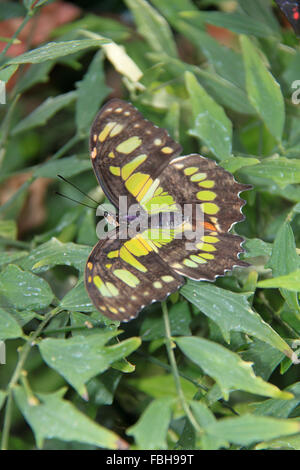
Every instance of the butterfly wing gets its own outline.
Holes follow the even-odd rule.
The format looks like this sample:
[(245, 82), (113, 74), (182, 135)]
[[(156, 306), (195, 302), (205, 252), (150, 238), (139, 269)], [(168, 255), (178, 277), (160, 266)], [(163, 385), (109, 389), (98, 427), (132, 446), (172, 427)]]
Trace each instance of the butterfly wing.
[[(170, 195), (175, 198), (182, 210), (183, 220), (188, 220), (185, 214), (186, 208), (192, 209), (190, 220), (191, 227), (185, 225), (179, 226), (174, 238), (159, 248), (159, 255), (169, 266), (180, 274), (196, 280), (213, 280), (235, 266), (249, 266), (239, 259), (239, 254), (244, 251), (241, 246), (243, 238), (233, 234), (227, 233), (234, 224), (245, 218), (241, 211), (245, 201), (239, 197), (240, 192), (251, 189), (251, 186), (237, 183), (232, 174), (228, 172), (211, 160), (196, 154), (186, 156), (173, 158), (160, 176), (160, 183)], [(196, 219), (196, 206), (199, 211), (200, 217)]]
[(117, 238), (107, 238), (98, 242), (89, 256), (85, 271), (85, 283), (90, 297), (95, 306), (106, 316), (114, 320), (127, 321), (135, 317), (143, 307), (155, 301), (160, 301), (164, 299), (172, 292), (176, 291), (184, 282), (183, 278), (169, 267), (155, 251), (155, 247), (140, 235), (125, 241), (121, 239), (117, 232)]
[(132, 204), (141, 200), (144, 194), (151, 186), (153, 182), (175, 155), (181, 155), (181, 146), (170, 137), (166, 130), (159, 128), (144, 118), (140, 112), (131, 104), (118, 99), (112, 99), (98, 113), (92, 125), (90, 137), (90, 150), (93, 167), (98, 180), (106, 195), (114, 205), (118, 207), (119, 197), (123, 195), (128, 196), (128, 203)]
[(275, 0), (277, 4), (282, 11), (285, 15), (289, 22), (292, 26), (294, 30), (297, 35), (300, 35), (300, 5), (299, 1), (285, 0)]

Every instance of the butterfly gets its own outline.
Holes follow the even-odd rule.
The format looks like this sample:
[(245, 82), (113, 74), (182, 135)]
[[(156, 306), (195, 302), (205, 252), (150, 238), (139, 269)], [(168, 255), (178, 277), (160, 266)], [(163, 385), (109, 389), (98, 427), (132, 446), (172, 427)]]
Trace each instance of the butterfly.
[(292, 26), (294, 30), (297, 35), (300, 35), (300, 2), (297, 0), (275, 0), (278, 6), (282, 11), (285, 15), (289, 22)]
[[(90, 151), (93, 168), (99, 183), (108, 199), (117, 209), (120, 195), (127, 198), (128, 207), (135, 204), (141, 217), (129, 215), (114, 220), (115, 228), (96, 244), (87, 261), (85, 272), (85, 283), (87, 291), (95, 307), (106, 316), (114, 320), (125, 321), (135, 318), (141, 309), (155, 301), (161, 301), (184, 284), (184, 276), (196, 280), (213, 280), (235, 266), (249, 266), (238, 257), (244, 251), (241, 245), (244, 240), (240, 236), (228, 233), (233, 224), (244, 219), (241, 209), (246, 202), (239, 197), (240, 192), (251, 189), (251, 185), (239, 184), (230, 173), (219, 166), (212, 160), (196, 154), (181, 156), (182, 147), (171, 138), (166, 130), (158, 127), (148, 120), (130, 103), (117, 99), (112, 99), (100, 110), (92, 124), (90, 138)], [(128, 237), (129, 228), (138, 220), (142, 220)], [(187, 217), (184, 212), (185, 206), (191, 209)]]

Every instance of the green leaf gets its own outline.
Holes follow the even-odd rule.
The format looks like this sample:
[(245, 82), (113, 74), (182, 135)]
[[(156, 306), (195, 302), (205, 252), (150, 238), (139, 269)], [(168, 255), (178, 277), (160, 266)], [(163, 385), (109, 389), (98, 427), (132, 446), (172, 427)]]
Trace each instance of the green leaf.
[(163, 52), (172, 57), (177, 57), (176, 44), (172, 35), (171, 29), (167, 22), (149, 3), (144, 0), (125, 0), (126, 4), (133, 14), (138, 28), (138, 32), (143, 36), (154, 51)]
[(18, 264), (24, 269), (33, 271), (39, 273), (49, 270), (52, 266), (62, 265), (73, 266), (81, 272), (85, 271), (84, 270), (87, 258), (90, 252), (90, 247), (71, 243), (62, 243), (54, 237), (51, 240), (32, 250), (28, 256), (21, 260)]
[[(190, 404), (194, 416), (201, 428), (204, 429), (211, 424), (217, 422), (216, 418), (212, 412), (204, 403), (200, 402), (192, 401)], [(202, 445), (205, 450), (213, 450), (218, 449), (221, 447), (227, 447), (227, 441), (223, 439), (219, 439), (214, 437), (213, 438), (205, 433), (202, 437)]]
[(85, 39), (68, 41), (54, 42), (50, 42), (45, 45), (10, 59), (6, 64), (34, 63), (40, 63), (49, 60), (57, 59), (57, 58), (70, 55), (80, 51), (86, 49), (93, 47), (99, 47), (106, 44), (111, 42), (107, 39)]
[(6, 238), (7, 239), (16, 240), (17, 232), (17, 228), (16, 221), (12, 220), (0, 220), (0, 237)]
[(145, 450), (166, 449), (167, 445), (166, 438), (171, 418), (171, 406), (174, 399), (166, 398), (160, 398), (152, 401), (146, 409), (136, 424), (127, 429), (127, 434), (134, 436), (139, 449)]
[[(298, 270), (283, 276), (280, 276), (270, 279), (263, 280), (257, 283), (257, 286), (261, 288), (275, 288), (286, 289), (290, 291), (292, 291), (299, 292), (300, 290), (300, 269)], [(294, 303), (294, 307), (295, 309), (295, 305)], [(296, 298), (295, 301), (297, 301)]]
[(248, 294), (237, 293), (222, 289), (211, 284), (194, 281), (188, 281), (185, 286), (181, 289), (181, 293), (192, 303), (196, 306), (220, 327), (225, 340), (228, 342), (230, 338), (229, 331), (237, 331), (245, 333), (255, 337), (267, 343), (283, 352), (291, 358), (292, 350), (284, 340), (266, 323), (261, 318), (257, 313), (252, 310), (247, 300)]
[(38, 404), (29, 401), (25, 391), (20, 387), (14, 388), (14, 394), (18, 407), (31, 427), (35, 435), (37, 446), (41, 449), (44, 439), (51, 439), (56, 438), (65, 441), (74, 441), (91, 444), (107, 449), (124, 449), (128, 447), (127, 443), (116, 434), (94, 422), (88, 417), (82, 413), (71, 403), (61, 397), (65, 393), (66, 389), (50, 394), (37, 393)]
[(2, 252), (1, 255), (0, 262), (0, 266), (2, 266), (6, 264), (10, 264), (19, 259), (24, 257), (28, 255), (28, 252), (26, 251), (9, 251), (7, 252)]
[(2, 407), (5, 399), (6, 397), (6, 392), (5, 392), (1, 390), (0, 391), (0, 411)]
[(46, 100), (31, 113), (18, 123), (13, 129), (11, 133), (13, 136), (21, 132), (27, 131), (30, 129), (37, 127), (42, 126), (47, 123), (49, 119), (53, 116), (59, 111), (67, 106), (75, 100), (77, 96), (77, 92), (73, 91), (55, 97), (51, 97)]
[(63, 309), (72, 311), (87, 312), (91, 312), (95, 310), (95, 308), (90, 299), (88, 295), (83, 281), (81, 281), (65, 295), (60, 305)]
[(204, 372), (215, 380), (221, 389), (224, 397), (227, 401), (230, 391), (235, 390), (242, 390), (259, 395), (289, 399), (294, 397), (290, 393), (281, 391), (275, 386), (266, 382), (259, 377), (255, 376), (250, 363), (242, 361), (238, 354), (234, 353), (218, 344), (203, 338), (195, 337), (182, 337), (176, 339), (176, 342), (187, 357), (199, 366)]
[(99, 109), (101, 103), (111, 90), (110, 88), (106, 86), (105, 77), (103, 69), (103, 51), (99, 51), (94, 57), (82, 81), (77, 83), (78, 93), (78, 98), (76, 104), (76, 124), (79, 135), (83, 135), (87, 134), (93, 120)]
[(299, 422), (295, 422), (288, 420), (246, 415), (237, 417), (222, 419), (215, 423), (211, 424), (204, 429), (206, 433), (211, 436), (226, 440), (234, 444), (247, 446), (259, 441), (272, 439), (281, 436), (289, 435), (297, 433), (300, 431), (300, 426)]
[(254, 409), (254, 414), (260, 416), (272, 416), (278, 418), (288, 418), (292, 411), (299, 405), (300, 401), (300, 381), (285, 389), (294, 394), (295, 398), (290, 400), (270, 399), (264, 401), (260, 403), (257, 403)]
[(278, 83), (267, 68), (258, 52), (249, 38), (242, 36), (241, 43), (244, 59), (246, 75), (246, 87), (250, 101), (270, 132), (277, 141), (281, 142), (285, 119), (285, 110), (283, 97)]
[(22, 330), (17, 322), (14, 317), (4, 310), (5, 309), (0, 308), (0, 340), (4, 340), (13, 338), (17, 338), (22, 336)]
[(245, 361), (253, 363), (253, 368), (256, 375), (261, 377), (265, 380), (268, 380), (271, 375), (278, 365), (282, 362), (285, 357), (284, 354), (271, 346), (255, 338), (249, 345), (247, 350), (242, 351), (242, 357)]
[(5, 82), (6, 83), (17, 70), (18, 69), (18, 65), (13, 65), (6, 67), (1, 70), (0, 71), (0, 80)]
[(261, 162), (256, 158), (235, 156), (223, 161), (219, 163), (223, 168), (232, 173), (234, 173), (242, 168), (258, 164)]
[(57, 178), (58, 173), (59, 174), (68, 178), (83, 172), (83, 171), (90, 170), (91, 166), (90, 160), (86, 159), (80, 159), (76, 155), (68, 157), (59, 159), (60, 160), (52, 160), (48, 161), (42, 165), (34, 171), (34, 177), (40, 177)]
[(266, 442), (262, 442), (258, 444), (255, 446), (255, 450), (269, 449), (274, 450), (300, 450), (300, 435), (299, 433), (297, 434), (292, 436), (288, 436), (270, 440)]
[(217, 104), (206, 92), (202, 86), (198, 82), (194, 75), (187, 71), (185, 75), (187, 88), (189, 95), (193, 113), (194, 123), (194, 128), (190, 130), (190, 134), (195, 136), (202, 140), (219, 160), (228, 159), (231, 155), (232, 133), (232, 125), (230, 121), (227, 117), (222, 107)]
[[(172, 336), (181, 335), (187, 335), (191, 334), (189, 327), (189, 324), (191, 320), (191, 314), (190, 316), (189, 306), (187, 302), (178, 302), (170, 308), (169, 314), (169, 318)], [(142, 336), (143, 340), (147, 341), (165, 337), (165, 330), (164, 321), (160, 312), (159, 316), (147, 315), (142, 325), (140, 332), (140, 336)]]
[(42, 340), (39, 344), (39, 348), (42, 355), (47, 364), (54, 369), (68, 381), (77, 391), (82, 396), (87, 398), (87, 393), (85, 383), (94, 376), (103, 372), (109, 368), (113, 362), (125, 357), (138, 348), (141, 342), (139, 338), (134, 337), (115, 344), (111, 346), (104, 345), (119, 332), (109, 331), (103, 332), (97, 331), (94, 335), (84, 336), (77, 336), (67, 339), (57, 339), (49, 338)]
[(267, 256), (267, 257), (271, 256), (272, 250), (272, 244), (270, 243), (264, 242), (263, 240), (256, 238), (252, 238), (254, 239), (246, 239), (245, 243), (243, 244), (243, 248), (245, 248), (245, 253), (243, 254), (244, 258), (250, 258), (262, 256)]
[(79, 20), (68, 23), (66, 23), (61, 26), (55, 28), (52, 32), (53, 35), (58, 36), (62, 36), (72, 32), (75, 30), (84, 29), (88, 31), (98, 33), (117, 42), (122, 41), (129, 39), (131, 33), (131, 29), (126, 25), (109, 17), (99, 16), (95, 14), (87, 14)]
[[(299, 274), (296, 273), (299, 266), (299, 257), (296, 251), (296, 246), (293, 232), (290, 225), (285, 222), (279, 230), (275, 239), (271, 257), (268, 265), (272, 270), (274, 278), (278, 277), (275, 282), (280, 282), (279, 276), (291, 275), (291, 279), (284, 279), (283, 283), (287, 282), (291, 286), (286, 289), (300, 291)], [(282, 295), (285, 299), (292, 310), (299, 311), (299, 304), (297, 294), (291, 292), (287, 292), (280, 284), (280, 290)], [(297, 276), (298, 278), (298, 288), (297, 285)], [(290, 287), (294, 285), (294, 289)]]
[(231, 13), (211, 12), (187, 11), (182, 11), (179, 16), (192, 22), (193, 25), (202, 27), (203, 23), (207, 23), (224, 28), (239, 34), (251, 35), (259, 37), (268, 38), (274, 35), (274, 31), (265, 24), (246, 15), (236, 12)]
[[(155, 398), (166, 398), (171, 397), (175, 399), (178, 397), (177, 389), (176, 388), (173, 375), (169, 374), (164, 374), (162, 375), (153, 375), (149, 377), (142, 377), (138, 379), (134, 378), (130, 379), (130, 384), (146, 394), (151, 396)], [(181, 387), (185, 396), (188, 400), (192, 400), (195, 395), (197, 391), (197, 387), (192, 383), (186, 379), (180, 376), (180, 381)]]
[(12, 306), (18, 309), (41, 309), (47, 307), (51, 302), (53, 298), (53, 294), (47, 282), (43, 279), (29, 272), (25, 271), (14, 265), (8, 265), (0, 274), (0, 292), (9, 303)]
[(11, 18), (18, 17), (23, 17), (26, 13), (26, 11), (23, 5), (9, 1), (2, 1), (0, 4), (0, 21), (3, 21)]
[(48, 61), (38, 64), (32, 64), (29, 68), (19, 79), (16, 85), (16, 93), (23, 93), (35, 85), (39, 83), (44, 83), (49, 80), (49, 76), (51, 69), (55, 66), (55, 61)]
[(300, 183), (300, 161), (297, 159), (287, 159), (289, 158), (274, 156), (276, 157), (267, 158), (260, 162), (259, 164), (248, 167), (244, 170), (242, 169), (241, 171), (251, 177), (251, 176), (265, 178), (270, 179), (276, 183), (281, 188), (283, 188), (289, 184), (296, 184)]

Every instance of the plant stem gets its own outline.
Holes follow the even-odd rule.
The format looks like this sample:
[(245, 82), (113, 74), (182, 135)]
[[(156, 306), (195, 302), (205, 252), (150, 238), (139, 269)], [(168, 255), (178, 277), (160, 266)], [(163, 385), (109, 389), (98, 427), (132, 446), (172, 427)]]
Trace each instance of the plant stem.
[(57, 307), (46, 314), (45, 318), (40, 324), (36, 331), (33, 334), (27, 341), (25, 345), (21, 348), (18, 361), (16, 367), (8, 385), (7, 390), (7, 400), (5, 410), (4, 422), (2, 436), (1, 446), (1, 450), (7, 450), (8, 446), (9, 436), (11, 424), (12, 409), (13, 397), (13, 390), (17, 383), (20, 377), (25, 362), (29, 354), (32, 347), (35, 343), (36, 340), (43, 330), (46, 325), (52, 317), (58, 313), (61, 310)]
[(9, 49), (13, 42), (14, 41), (25, 26), (27, 23), (31, 18), (33, 16), (32, 11), (31, 11), (27, 13), (18, 29), (16, 30), (10, 41), (3, 50), (0, 55), (0, 59), (5, 55), (8, 49)]
[(196, 420), (191, 412), (183, 392), (180, 381), (180, 377), (177, 366), (173, 349), (172, 342), (171, 331), (166, 301), (162, 301), (162, 308), (165, 327), (166, 339), (166, 346), (169, 359), (175, 383), (176, 390), (183, 409), (192, 426), (198, 433), (202, 433), (202, 431)]

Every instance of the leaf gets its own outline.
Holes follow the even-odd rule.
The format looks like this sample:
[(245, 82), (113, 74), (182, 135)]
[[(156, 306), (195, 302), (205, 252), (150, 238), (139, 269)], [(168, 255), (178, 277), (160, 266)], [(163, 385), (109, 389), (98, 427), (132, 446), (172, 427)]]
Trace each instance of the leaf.
[(255, 338), (249, 345), (247, 350), (242, 351), (242, 360), (253, 363), (253, 369), (256, 375), (261, 377), (265, 380), (268, 380), (271, 375), (278, 365), (283, 361), (284, 357), (283, 353), (279, 351), (271, 346)]
[(143, 73), (138, 66), (133, 60), (126, 52), (125, 48), (111, 41), (110, 43), (102, 46), (107, 58), (118, 72), (125, 77), (130, 79), (133, 82), (137, 82), (143, 77)]
[[(198, 423), (201, 428), (205, 430), (205, 428), (211, 424), (216, 423), (217, 421), (214, 415), (210, 409), (202, 402), (192, 401), (190, 404), (194, 416)], [(202, 445), (205, 450), (215, 450), (221, 447), (227, 447), (227, 441), (223, 439), (219, 439), (208, 435), (205, 432), (202, 438)]]
[(25, 15), (26, 13), (24, 6), (18, 3), (14, 3), (10, 1), (2, 1), (0, 4), (0, 21), (8, 20), (8, 19), (16, 17), (21, 17)]
[(0, 80), (6, 83), (9, 81), (9, 80), (17, 70), (18, 69), (18, 65), (12, 65), (7, 67), (6, 67), (1, 70), (0, 71)]
[[(164, 374), (162, 375), (153, 375), (149, 377), (141, 377), (138, 379), (133, 378), (129, 379), (131, 384), (139, 390), (144, 392), (144, 393), (153, 397), (154, 398), (166, 398), (171, 397), (175, 399), (178, 397), (177, 390), (175, 384), (173, 375), (169, 374)], [(186, 398), (192, 400), (195, 395), (197, 391), (197, 387), (192, 383), (186, 379), (180, 376), (180, 381), (181, 387)]]
[(19, 79), (16, 85), (16, 93), (23, 93), (35, 85), (39, 83), (44, 83), (49, 80), (49, 76), (51, 69), (55, 66), (55, 61), (48, 61), (37, 64), (32, 64), (24, 74)]
[[(188, 304), (187, 302), (178, 302), (170, 308), (169, 314), (169, 318), (172, 336), (181, 335), (187, 335), (191, 334), (189, 327), (189, 324), (191, 320), (191, 317)], [(164, 321), (160, 313), (158, 317), (150, 315), (146, 316), (145, 320), (143, 322), (140, 333), (144, 341), (148, 341), (156, 339), (165, 337), (165, 330)]]
[(211, 424), (205, 428), (205, 432), (210, 436), (226, 440), (234, 444), (245, 446), (247, 446), (263, 440), (267, 440), (282, 436), (294, 434), (299, 432), (300, 428), (299, 422), (289, 420), (247, 415), (238, 417), (221, 419), (218, 422)]
[(7, 265), (0, 274), (0, 292), (9, 303), (12, 306), (18, 309), (42, 309), (48, 306), (51, 302), (53, 298), (53, 294), (47, 282), (43, 279), (29, 272), (25, 271), (14, 265)]
[(67, 389), (63, 389), (53, 394), (37, 394), (40, 403), (30, 403), (25, 392), (21, 387), (14, 388), (14, 394), (18, 407), (31, 427), (35, 435), (38, 448), (42, 447), (44, 439), (51, 439), (56, 438), (65, 441), (74, 441), (92, 444), (105, 449), (125, 449), (129, 445), (116, 434), (94, 422), (88, 417), (79, 411), (73, 404), (61, 398)]
[(280, 157), (276, 156), (276, 157), (267, 158), (260, 162), (259, 164), (248, 167), (244, 170), (242, 168), (242, 172), (250, 176), (265, 178), (270, 179), (278, 184), (280, 188), (285, 188), (289, 184), (296, 184), (300, 183), (300, 161), (297, 159), (289, 159), (284, 157)]
[(239, 34), (251, 35), (264, 38), (268, 38), (274, 36), (274, 31), (264, 23), (252, 18), (247, 15), (236, 12), (231, 13), (211, 12), (187, 11), (183, 11), (179, 13), (181, 17), (190, 21), (196, 26), (200, 26), (204, 23), (210, 24), (224, 28)]
[(1, 390), (0, 391), (0, 411), (2, 407), (6, 397), (6, 392), (5, 392)]
[(242, 168), (258, 164), (261, 162), (256, 158), (246, 157), (233, 156), (235, 157), (230, 157), (229, 159), (221, 161), (220, 164), (222, 167), (231, 173), (234, 173)]
[(219, 326), (226, 341), (229, 342), (230, 336), (229, 331), (239, 331), (255, 337), (271, 345), (290, 357), (292, 354), (292, 350), (284, 340), (266, 323), (261, 318), (258, 314), (251, 309), (247, 299), (247, 295), (233, 292), (219, 288), (211, 284), (194, 281), (188, 281), (185, 286), (181, 289), (181, 293)]
[(243, 248), (245, 248), (245, 252), (243, 255), (244, 259), (262, 256), (267, 256), (267, 257), (271, 256), (272, 250), (272, 244), (270, 243), (264, 242), (263, 240), (256, 238), (252, 238), (254, 239), (246, 239), (245, 243), (243, 244)]
[(103, 51), (99, 51), (94, 57), (83, 79), (77, 83), (78, 93), (78, 98), (76, 104), (76, 124), (79, 135), (83, 135), (87, 134), (93, 120), (99, 109), (101, 103), (111, 90), (110, 88), (106, 86), (105, 77), (103, 69)]
[[(280, 282), (278, 277), (290, 274), (291, 278), (290, 280), (284, 278), (283, 283), (288, 282), (290, 286), (294, 285), (294, 289), (286, 288), (289, 290), (300, 290), (299, 277), (296, 272), (299, 266), (299, 257), (296, 251), (296, 246), (293, 232), (290, 225), (285, 222), (279, 230), (276, 236), (274, 243), (271, 257), (267, 266), (272, 269), (273, 276), (278, 279), (274, 282)], [(299, 311), (299, 305), (297, 293), (287, 292), (280, 284), (280, 292), (287, 302), (290, 308), (293, 310)], [(297, 276), (298, 278), (298, 288), (297, 285)]]
[(93, 47), (99, 47), (106, 44), (110, 43), (109, 39), (86, 39), (65, 41), (55, 42), (50, 42), (45, 45), (10, 59), (6, 64), (34, 63), (40, 63), (49, 60), (57, 59), (57, 58), (70, 55), (85, 49)]
[(27, 131), (30, 129), (41, 126), (47, 123), (49, 119), (53, 116), (59, 111), (67, 106), (75, 100), (77, 96), (77, 92), (73, 91), (55, 97), (51, 97), (46, 100), (31, 113), (18, 123), (13, 129), (11, 133), (13, 136), (21, 132)]
[(26, 251), (9, 251), (7, 252), (2, 252), (1, 255), (0, 262), (0, 266), (2, 266), (6, 264), (10, 264), (19, 259), (24, 257), (28, 255), (28, 252)]
[(264, 401), (260, 403), (257, 403), (254, 407), (254, 414), (260, 416), (272, 416), (278, 418), (288, 418), (292, 411), (299, 405), (300, 401), (300, 381), (285, 389), (294, 394), (295, 398), (290, 400), (270, 399)]
[(278, 83), (266, 67), (250, 39), (245, 36), (241, 36), (241, 43), (244, 59), (246, 75), (246, 87), (250, 101), (270, 132), (277, 141), (281, 142), (285, 119), (285, 110), (283, 97)]
[(222, 390), (223, 397), (227, 400), (231, 390), (241, 390), (260, 395), (289, 399), (294, 397), (290, 393), (281, 391), (275, 386), (268, 383), (259, 377), (255, 376), (250, 363), (245, 362), (236, 354), (218, 344), (203, 338), (195, 337), (183, 337), (174, 339), (186, 356), (200, 367), (208, 375), (214, 379)]
[(136, 424), (127, 429), (127, 434), (134, 436), (139, 449), (145, 450), (166, 449), (167, 445), (166, 438), (171, 418), (171, 406), (174, 399), (166, 398), (162, 398), (153, 400), (143, 413)]
[(12, 315), (11, 315), (2, 308), (0, 308), (0, 340), (4, 340), (13, 338), (17, 338), (22, 336), (22, 330), (17, 322)]
[(69, 178), (90, 169), (91, 167), (90, 160), (84, 159), (80, 159), (76, 155), (68, 157), (59, 159), (60, 160), (49, 160), (39, 167), (34, 171), (34, 177), (40, 177), (57, 178), (58, 174)]
[(52, 266), (61, 265), (73, 266), (81, 272), (83, 272), (85, 267), (86, 261), (90, 251), (90, 247), (71, 243), (63, 243), (55, 238), (51, 238), (51, 240), (32, 250), (29, 255), (18, 263), (23, 269), (30, 270), (39, 273), (49, 270)]
[(130, 354), (139, 347), (141, 342), (139, 338), (134, 337), (115, 344), (111, 346), (104, 345), (119, 332), (107, 331), (103, 332), (97, 331), (94, 335), (84, 336), (77, 336), (67, 339), (57, 339), (49, 338), (42, 340), (39, 344), (39, 348), (43, 358), (50, 367), (54, 369), (68, 381), (77, 391), (82, 396), (87, 398), (85, 383), (90, 379), (108, 369), (112, 363)]
[[(298, 270), (283, 276), (280, 276), (270, 279), (263, 280), (257, 283), (257, 286), (261, 288), (277, 288), (286, 289), (290, 291), (292, 291), (299, 292), (300, 290), (300, 269)], [(295, 309), (295, 305), (294, 303), (294, 307)], [(295, 301), (297, 301), (296, 298)]]
[(7, 239), (16, 240), (17, 232), (17, 226), (15, 221), (13, 220), (0, 220), (0, 237), (6, 238)]
[(144, 0), (125, 0), (127, 6), (131, 10), (136, 22), (139, 33), (143, 36), (154, 51), (163, 52), (171, 57), (177, 57), (176, 44), (172, 35), (171, 29), (166, 21), (149, 3)]
[(88, 295), (83, 281), (79, 281), (76, 286), (69, 291), (64, 297), (61, 302), (60, 307), (66, 310), (84, 312), (91, 312), (95, 310), (95, 308), (90, 299)]
[(194, 123), (194, 128), (190, 130), (190, 134), (195, 136), (202, 140), (214, 154), (217, 158), (221, 160), (229, 158), (231, 154), (232, 134), (232, 125), (230, 121), (227, 117), (222, 107), (217, 104), (206, 92), (202, 86), (198, 82), (194, 75), (187, 71), (185, 75), (187, 89), (189, 94), (193, 113)]

